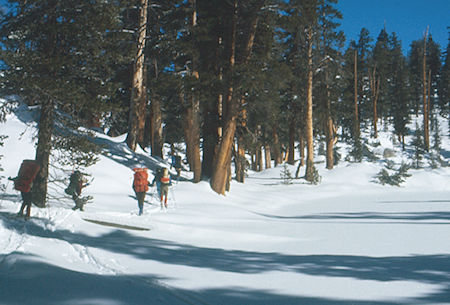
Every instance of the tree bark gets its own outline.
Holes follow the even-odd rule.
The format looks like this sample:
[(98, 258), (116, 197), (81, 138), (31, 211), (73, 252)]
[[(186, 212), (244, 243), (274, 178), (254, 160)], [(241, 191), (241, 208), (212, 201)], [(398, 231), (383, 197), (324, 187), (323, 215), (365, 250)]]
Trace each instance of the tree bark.
[(38, 140), (35, 159), (40, 166), (40, 169), (33, 183), (32, 191), (33, 193), (33, 202), (40, 207), (45, 207), (46, 203), (49, 168), (49, 163), (52, 146), (52, 139), (54, 120), (54, 103), (52, 100), (42, 101), (39, 121)]
[(273, 151), (275, 168), (278, 164), (282, 164), (283, 160), (282, 159), (281, 146), (279, 141), (278, 130), (275, 124), (273, 127)]
[(295, 136), (296, 132), (295, 127), (295, 118), (292, 118), (291, 122), (289, 124), (289, 143), (288, 150), (287, 163), (291, 165), (294, 165), (295, 163)]
[(303, 132), (301, 131), (300, 130), (299, 145), (299, 152), (300, 158), (295, 175), (295, 178), (298, 180), (301, 167), (305, 165), (305, 156), (304, 152), (305, 148), (304, 137), (302, 136)]
[[(149, 119), (150, 123), (150, 134), (151, 156), (163, 158), (163, 140), (162, 117), (162, 110), (161, 101), (159, 95), (153, 94), (151, 98)], [(154, 74), (155, 79), (158, 79), (159, 75), (158, 65), (155, 57), (153, 60), (154, 70), (155, 76)]]
[[(237, 141), (237, 147), (238, 145), (237, 151), (235, 157), (235, 166), (236, 180), (239, 182), (244, 183), (245, 175), (245, 168), (246, 162), (245, 153), (246, 151), (245, 146), (244, 139), (242, 134), (238, 134), (236, 137)], [(242, 129), (246, 128), (247, 117), (247, 113), (245, 109), (242, 109), (241, 114), (241, 119)], [(242, 105), (243, 101), (241, 101)]]
[(199, 100), (195, 96), (191, 96), (188, 101), (189, 105), (186, 109), (184, 121), (185, 123), (184, 133), (185, 131), (186, 148), (188, 159), (190, 165), (190, 169), (194, 174), (193, 182), (197, 183), (201, 180), (201, 176), (202, 166), (200, 156), (200, 146), (199, 117), (198, 119), (199, 111)]
[[(210, 183), (212, 189), (219, 194), (224, 195), (227, 187), (228, 171), (231, 160), (231, 155), (237, 123), (236, 101), (233, 97), (233, 82), (232, 77), (230, 78), (227, 96), (226, 119), (223, 130), (222, 138), (219, 142), (213, 163), (213, 172)], [(229, 67), (230, 77), (234, 71), (236, 51), (237, 19), (237, 0), (233, 0), (233, 8), (231, 26)]]
[(333, 169), (334, 165), (334, 145), (336, 142), (336, 130), (331, 114), (331, 104), (330, 91), (328, 83), (328, 72), (325, 72), (326, 92), (325, 109), (326, 107), (326, 126), (325, 130), (326, 140), (326, 169)]
[(267, 169), (271, 168), (271, 159), (272, 161), (271, 152), (271, 148), (269, 144), (265, 144), (264, 146), (265, 162), (265, 168)]
[(373, 120), (374, 138), (378, 138), (377, 122), (378, 118), (378, 114), (377, 110), (378, 106), (377, 104), (379, 93), (380, 79), (379, 75), (377, 78), (376, 71), (376, 67), (374, 67), (371, 74), (370, 72), (369, 75), (369, 79), (371, 92), (371, 96), (373, 105)]
[(427, 46), (428, 26), (424, 36), (423, 59), (422, 65), (423, 89), (423, 114), (424, 136), (424, 143), (426, 151), (429, 151), (429, 111), (427, 93), (427, 69), (426, 65), (427, 51)]
[(314, 165), (314, 158), (313, 125), (313, 58), (312, 54), (313, 44), (313, 31), (310, 26), (307, 31), (308, 49), (308, 61), (307, 94), (306, 121), (306, 133), (307, 149), (306, 172), (305, 179), (310, 182), (314, 182), (314, 174), (315, 170)]
[(358, 79), (357, 54), (357, 50), (355, 50), (354, 53), (354, 134), (353, 136), (357, 139), (359, 139), (360, 135), (359, 111), (358, 106)]
[(144, 53), (146, 40), (147, 14), (149, 0), (140, 0), (139, 26), (138, 31), (137, 54), (134, 62), (132, 84), (131, 98), (128, 128), (128, 133), (126, 141), (128, 147), (134, 151), (138, 143), (142, 143), (145, 125), (146, 101), (145, 77), (144, 76), (145, 69), (144, 68), (145, 57)]
[[(231, 173), (230, 168), (232, 146), (234, 145), (234, 137), (237, 125), (238, 107), (242, 99), (243, 98), (237, 99), (233, 96), (234, 90), (233, 77), (230, 78), (225, 110), (226, 110), (225, 117), (222, 140), (219, 142), (213, 166), (213, 174), (210, 183), (212, 189), (219, 194), (225, 194), (227, 184), (227, 180), (231, 175), (226, 173)], [(230, 75), (234, 74), (236, 55), (237, 21), (238, 0), (233, 0), (233, 9), (231, 25), (230, 52), (229, 65)], [(243, 65), (247, 63), (250, 58), (257, 27), (258, 15), (254, 14), (253, 18), (255, 19), (250, 22), (250, 27), (244, 46), (245, 53), (244, 51), (240, 64)], [(259, 11), (259, 6), (255, 11)], [(264, 5), (261, 1), (260, 6)]]
[[(193, 182), (197, 183), (201, 181), (202, 169), (202, 165), (200, 155), (200, 120), (199, 116), (200, 112), (200, 103), (198, 95), (194, 87), (193, 90), (189, 90), (186, 110), (185, 115), (185, 129), (186, 147), (190, 169), (194, 173)], [(190, 21), (191, 34), (194, 35), (194, 29), (197, 25), (197, 19), (196, 0), (189, 0), (192, 10)], [(199, 80), (199, 73), (197, 69), (197, 58), (192, 55), (191, 62), (191, 75), (194, 79)], [(191, 40), (195, 43), (195, 37)]]

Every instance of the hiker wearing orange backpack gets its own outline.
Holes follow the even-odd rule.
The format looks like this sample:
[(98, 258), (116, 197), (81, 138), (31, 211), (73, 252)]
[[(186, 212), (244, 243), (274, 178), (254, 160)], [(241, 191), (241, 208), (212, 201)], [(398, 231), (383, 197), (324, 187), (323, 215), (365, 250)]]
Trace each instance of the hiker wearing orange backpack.
[(26, 213), (25, 218), (27, 221), (30, 217), (32, 201), (32, 195), (31, 190), (33, 182), (40, 168), (40, 166), (36, 161), (32, 160), (23, 160), (18, 173), (17, 177), (9, 177), (8, 179), (14, 182), (14, 189), (15, 189), (21, 192), (23, 202), (17, 216), (23, 216), (24, 211), (26, 206)]
[(147, 168), (135, 168), (133, 169), (134, 173), (133, 188), (135, 192), (138, 203), (139, 211), (139, 215), (143, 215), (143, 209), (146, 192), (147, 192), (149, 188), (148, 175)]

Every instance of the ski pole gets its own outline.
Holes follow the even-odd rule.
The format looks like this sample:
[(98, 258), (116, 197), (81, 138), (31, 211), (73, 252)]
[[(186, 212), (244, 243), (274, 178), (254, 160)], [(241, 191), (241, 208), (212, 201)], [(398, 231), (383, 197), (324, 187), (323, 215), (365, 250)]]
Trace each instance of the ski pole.
[(172, 199), (174, 203), (174, 207), (177, 207), (177, 202), (176, 202), (173, 188), (170, 188), (171, 196), (172, 194)]

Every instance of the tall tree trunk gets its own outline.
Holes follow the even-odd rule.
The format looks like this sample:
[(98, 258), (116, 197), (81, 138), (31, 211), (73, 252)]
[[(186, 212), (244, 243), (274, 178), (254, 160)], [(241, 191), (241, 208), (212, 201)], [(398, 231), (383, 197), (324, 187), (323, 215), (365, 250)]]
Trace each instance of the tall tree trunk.
[(298, 180), (301, 167), (305, 165), (305, 152), (304, 154), (305, 147), (305, 143), (302, 129), (300, 132), (299, 141), (299, 154), (300, 158), (295, 175), (295, 178)]
[[(163, 158), (163, 139), (162, 116), (162, 110), (161, 101), (159, 96), (153, 93), (150, 106), (151, 136), (151, 156)], [(159, 76), (158, 67), (156, 57), (153, 61), (155, 76), (156, 80)]]
[(426, 65), (427, 51), (427, 46), (428, 26), (424, 36), (423, 59), (422, 65), (423, 81), (423, 114), (424, 136), (424, 143), (426, 151), (429, 151), (429, 113), (427, 93), (427, 69)]
[(291, 122), (289, 124), (289, 132), (288, 130), (289, 138), (287, 162), (288, 164), (293, 165), (295, 164), (295, 136), (296, 132), (295, 127), (295, 118), (292, 118)]
[(327, 100), (327, 104), (326, 129), (326, 168), (329, 169), (333, 169), (334, 165), (334, 146), (336, 137), (335, 128), (331, 115), (330, 110), (330, 102), (331, 101)]
[(306, 172), (305, 179), (310, 182), (314, 182), (315, 169), (314, 166), (314, 158), (313, 125), (313, 58), (312, 54), (313, 44), (313, 31), (310, 26), (307, 31), (308, 49), (308, 61), (307, 94), (306, 121), (306, 133), (307, 149)]
[[(238, 133), (236, 137), (237, 141), (237, 146), (238, 146), (235, 158), (235, 164), (236, 180), (239, 182), (244, 183), (245, 175), (245, 167), (246, 163), (245, 152), (246, 151), (245, 146), (244, 139), (242, 134)], [(246, 128), (247, 117), (247, 113), (245, 109), (242, 109), (241, 114), (241, 119), (242, 129)], [(243, 103), (243, 101), (240, 102)]]
[(146, 101), (146, 92), (144, 78), (145, 69), (144, 68), (145, 57), (144, 52), (146, 39), (147, 15), (149, 0), (141, 0), (140, 3), (139, 24), (138, 33), (137, 52), (134, 64), (133, 71), (132, 85), (130, 109), (128, 127), (128, 133), (126, 141), (127, 144), (130, 149), (135, 150), (138, 143), (143, 143), (143, 138), (145, 123)]
[(40, 169), (34, 181), (32, 190), (33, 194), (33, 200), (36, 205), (40, 207), (45, 207), (47, 194), (47, 185), (49, 170), (49, 162), (52, 146), (52, 139), (54, 120), (54, 109), (55, 105), (52, 100), (42, 101), (40, 114), (38, 136), (38, 141), (36, 149), (36, 154), (35, 158), (40, 166)]
[[(203, 140), (202, 145), (203, 150), (202, 169), (202, 178), (212, 178), (214, 157), (217, 146), (222, 136), (222, 128), (221, 130), (222, 117), (223, 92), (219, 91), (216, 96), (217, 100), (210, 103), (206, 103), (203, 109), (203, 123), (202, 136)], [(217, 35), (216, 40), (217, 43), (216, 48), (215, 64), (214, 65), (215, 71), (220, 83), (223, 79), (223, 73), (220, 59), (222, 55), (220, 51), (223, 44), (223, 40), (221, 35)]]
[(188, 106), (186, 109), (184, 121), (185, 125), (184, 132), (185, 132), (186, 148), (188, 159), (190, 165), (190, 169), (194, 174), (193, 182), (196, 183), (201, 180), (201, 175), (202, 167), (200, 156), (200, 143), (199, 120), (198, 116), (199, 112), (199, 100), (194, 96), (189, 96)]
[(224, 195), (226, 190), (226, 185), (228, 177), (228, 171), (231, 159), (231, 146), (233, 145), (234, 135), (236, 128), (236, 117), (232, 117), (229, 121), (228, 119), (224, 128), (224, 133), (218, 150), (215, 156), (214, 162), (213, 175), (210, 182), (211, 187), (216, 193)]
[(353, 136), (357, 139), (359, 139), (360, 135), (359, 111), (358, 106), (358, 79), (357, 54), (357, 50), (355, 50), (354, 53), (354, 134)]
[[(227, 183), (227, 178), (230, 178), (231, 155), (232, 147), (234, 143), (234, 137), (237, 125), (238, 108), (239, 104), (238, 103), (243, 99), (237, 99), (233, 96), (234, 90), (233, 77), (230, 78), (225, 110), (226, 110), (222, 139), (219, 143), (215, 157), (213, 168), (213, 174), (210, 183), (212, 189), (219, 194), (225, 194)], [(236, 56), (237, 18), (238, 0), (233, 0), (233, 9), (231, 25), (230, 52), (229, 65), (230, 75), (234, 74)], [(250, 58), (257, 27), (258, 15), (255, 13), (251, 22), (247, 37), (246, 38), (244, 51), (240, 64), (243, 65), (247, 63)], [(259, 11), (259, 7), (254, 11)], [(262, 6), (263, 2), (259, 4)]]
[[(243, 140), (241, 136), (237, 136), (237, 149), (235, 153), (235, 167), (236, 181), (243, 183), (245, 179), (245, 151), (243, 147), (243, 143), (242, 142)], [(243, 160), (240, 158), (244, 158)]]
[(378, 107), (377, 103), (379, 94), (380, 79), (379, 75), (378, 78), (376, 72), (376, 67), (374, 67), (371, 74), (370, 72), (369, 75), (369, 79), (371, 92), (371, 96), (373, 105), (373, 120), (374, 138), (377, 138), (378, 136), (377, 124), (378, 118)]
[[(197, 183), (201, 181), (202, 169), (200, 154), (200, 101), (197, 92), (194, 87), (194, 90), (189, 90), (186, 110), (185, 115), (185, 124), (186, 144), (189, 158), (190, 170), (194, 173), (193, 182)], [(194, 35), (194, 29), (197, 25), (197, 19), (196, 0), (189, 0), (192, 10), (192, 14), (190, 20), (191, 33)], [(191, 76), (197, 80), (199, 79), (199, 73), (197, 69), (197, 60), (196, 56), (192, 56), (191, 61)], [(195, 39), (191, 40), (195, 43)], [(194, 48), (198, 46), (194, 46)]]
[(271, 149), (270, 145), (266, 143), (264, 146), (265, 162), (265, 168), (267, 169), (271, 168), (271, 159), (272, 161), (271, 153)]
[[(233, 84), (232, 77), (230, 77), (227, 96), (226, 118), (223, 130), (222, 138), (219, 142), (213, 163), (213, 172), (210, 183), (212, 189), (219, 194), (224, 195), (227, 187), (228, 169), (230, 165), (232, 148), (237, 124), (236, 101), (233, 97)], [(230, 49), (229, 66), (230, 76), (234, 73), (236, 50), (237, 20), (237, 0), (233, 0), (233, 8), (231, 26), (231, 34)]]
[(218, 140), (218, 116), (217, 107), (216, 103), (207, 104), (203, 111), (203, 122), (202, 131), (203, 141), (202, 146), (203, 150), (202, 169), (202, 178), (210, 178), (212, 175), (212, 169), (215, 150)]
[(262, 171), (264, 167), (263, 166), (263, 159), (264, 159), (262, 155), (262, 147), (259, 141), (256, 148), (257, 167), (258, 172)]
[(326, 169), (333, 169), (334, 165), (334, 146), (336, 142), (336, 129), (332, 118), (331, 111), (331, 101), (329, 85), (329, 78), (328, 73), (329, 72), (325, 71), (326, 93), (325, 107), (326, 119), (325, 118), (326, 126), (325, 130), (326, 142)]
[(279, 139), (277, 126), (276, 123), (273, 127), (273, 152), (275, 164), (275, 168), (278, 164), (282, 164), (283, 160), (282, 161), (281, 145), (279, 141)]

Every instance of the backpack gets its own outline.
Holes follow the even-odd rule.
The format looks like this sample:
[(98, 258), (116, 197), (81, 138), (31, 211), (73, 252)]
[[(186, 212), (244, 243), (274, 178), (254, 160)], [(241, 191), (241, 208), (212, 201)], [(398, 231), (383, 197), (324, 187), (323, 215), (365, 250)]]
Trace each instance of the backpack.
[(160, 179), (161, 185), (166, 185), (170, 186), (171, 184), (171, 182), (170, 177), (161, 177)]
[(134, 174), (133, 189), (137, 192), (147, 192), (149, 187), (148, 186), (148, 175), (147, 168), (134, 168), (133, 171), (135, 172)]
[(65, 193), (69, 195), (73, 195), (75, 194), (80, 195), (81, 191), (81, 187), (83, 182), (83, 175), (80, 171), (76, 170), (70, 175), (69, 180), (69, 184), (67, 188), (65, 189)]
[(40, 166), (36, 161), (32, 160), (23, 160), (22, 164), (21, 164), (17, 178), (14, 181), (14, 189), (26, 193), (30, 192), (32, 185), (32, 183), (36, 176), (40, 168)]

